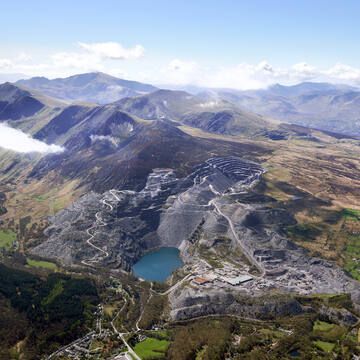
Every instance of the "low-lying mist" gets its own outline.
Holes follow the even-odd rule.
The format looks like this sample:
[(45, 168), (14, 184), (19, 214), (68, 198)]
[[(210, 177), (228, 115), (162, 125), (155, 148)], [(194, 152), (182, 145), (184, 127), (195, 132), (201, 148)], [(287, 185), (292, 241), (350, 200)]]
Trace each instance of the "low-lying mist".
[(54, 144), (49, 145), (43, 142), (33, 138), (29, 135), (17, 129), (11, 127), (5, 123), (1, 123), (0, 126), (0, 147), (5, 149), (10, 150), (21, 153), (34, 153), (32, 152), (48, 154), (49, 153), (56, 153), (64, 151), (64, 148), (58, 145)]

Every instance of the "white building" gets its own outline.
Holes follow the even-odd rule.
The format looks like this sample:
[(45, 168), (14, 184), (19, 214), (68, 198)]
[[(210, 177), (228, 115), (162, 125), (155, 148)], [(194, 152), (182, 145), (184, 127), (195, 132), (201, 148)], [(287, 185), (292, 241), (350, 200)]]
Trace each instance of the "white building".
[(221, 277), (221, 280), (233, 286), (235, 286), (244, 283), (253, 279), (253, 277), (249, 275), (238, 275), (240, 276), (232, 277)]

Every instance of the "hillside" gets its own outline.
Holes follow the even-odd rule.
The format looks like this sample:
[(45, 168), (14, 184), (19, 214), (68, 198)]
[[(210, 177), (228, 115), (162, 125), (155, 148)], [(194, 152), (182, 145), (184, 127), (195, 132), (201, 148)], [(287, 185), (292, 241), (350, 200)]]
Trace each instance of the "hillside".
[(23, 117), (27, 117), (31, 116), (35, 114), (45, 107), (45, 104), (39, 100), (29, 92), (22, 89), (9, 83), (5, 83), (0, 85), (0, 120), (18, 120)]
[[(239, 316), (246, 317), (246, 326), (265, 326), (257, 336), (259, 345), (251, 345), (263, 353), (288, 354), (290, 345), (305, 354), (321, 354), (317, 345), (326, 340), (326, 346), (348, 345), (347, 354), (356, 348), (354, 333), (359, 316), (360, 292), (359, 287), (358, 205), (360, 162), (358, 140), (314, 130), (303, 126), (276, 122), (247, 111), (214, 93), (195, 96), (181, 91), (159, 90), (149, 94), (125, 98), (105, 105), (82, 103), (64, 104), (34, 90), (28, 91), (10, 84), (3, 88), (2, 98), (12, 105), (25, 96), (44, 104), (41, 109), (10, 118), (7, 122), (38, 141), (62, 146), (64, 151), (56, 153), (20, 153), (0, 150), (0, 258), (8, 267), (0, 270), (18, 275), (3, 282), (0, 304), (4, 314), (0, 321), (13, 327), (10, 333), (0, 332), (5, 345), (0, 354), (26, 354), (30, 360), (50, 353), (54, 359), (88, 353), (91, 358), (111, 358), (123, 351), (126, 346), (137, 351), (148, 344), (163, 346), (161, 355), (179, 353), (179, 339), (188, 339), (187, 330), (203, 320), (207, 335), (196, 329), (196, 341), (184, 347), (186, 354), (197, 354), (205, 343), (217, 349), (219, 331), (225, 331), (229, 339), (238, 335), (249, 340)], [(179, 252), (180, 266), (164, 283), (151, 283), (134, 277), (133, 266), (144, 256), (164, 246)], [(244, 352), (227, 339), (220, 355), (227, 349), (239, 357)], [(318, 334), (317, 328), (332, 327), (346, 336)], [(296, 327), (299, 322), (310, 331), (305, 335)], [(14, 322), (22, 323), (24, 331), (15, 331)], [(120, 329), (126, 329), (126, 337), (119, 336)], [(213, 333), (214, 342), (206, 338)], [(16, 268), (26, 273), (15, 273)]]
[(259, 134), (275, 126), (264, 118), (251, 112), (247, 112), (227, 101), (199, 96), (195, 96), (183, 91), (159, 90), (150, 94), (132, 98), (126, 98), (119, 101), (116, 104), (126, 111), (142, 118), (152, 120), (160, 118), (185, 124), (211, 132), (236, 135), (239, 134), (252, 135)]

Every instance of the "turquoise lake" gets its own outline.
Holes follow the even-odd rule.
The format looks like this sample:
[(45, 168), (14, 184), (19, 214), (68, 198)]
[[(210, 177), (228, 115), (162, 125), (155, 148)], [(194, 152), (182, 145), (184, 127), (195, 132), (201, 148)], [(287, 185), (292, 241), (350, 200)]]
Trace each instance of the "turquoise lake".
[(133, 271), (134, 275), (140, 278), (150, 281), (164, 282), (171, 274), (174, 271), (183, 265), (183, 263), (180, 257), (180, 251), (176, 248), (168, 247), (164, 247), (155, 251), (145, 254), (133, 267)]

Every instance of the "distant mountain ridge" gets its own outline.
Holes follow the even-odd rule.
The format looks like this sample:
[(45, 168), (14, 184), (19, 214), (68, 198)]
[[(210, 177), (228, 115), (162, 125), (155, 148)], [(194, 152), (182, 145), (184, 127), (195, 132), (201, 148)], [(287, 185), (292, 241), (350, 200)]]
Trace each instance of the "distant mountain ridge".
[(266, 89), (247, 91), (241, 91), (226, 89), (212, 90), (208, 93), (214, 97), (224, 99), (250, 111), (286, 122), (327, 131), (353, 136), (360, 136), (360, 89), (345, 85), (340, 85), (325, 83), (319, 83), (305, 82), (297, 85), (289, 86), (285, 86), (277, 84)]
[(349, 91), (360, 90), (356, 88), (348, 85), (340, 84), (334, 84), (323, 82), (303, 82), (298, 84), (288, 86), (279, 84), (275, 84), (271, 86), (265, 90), (275, 95), (284, 96), (299, 96), (303, 95), (307, 93), (321, 93), (330, 92), (345, 91)]
[(243, 134), (260, 132), (269, 127), (269, 119), (274, 119), (283, 122), (350, 136), (360, 137), (360, 116), (359, 112), (360, 98), (360, 89), (349, 85), (314, 82), (305, 82), (289, 86), (275, 84), (265, 89), (243, 91), (231, 89), (207, 89), (193, 87), (191, 93), (180, 90), (163, 90), (151, 85), (138, 82), (120, 79), (100, 72), (94, 72), (50, 80), (44, 77), (36, 77), (26, 80), (20, 80), (14, 83), (24, 89), (34, 90), (51, 97), (68, 102), (82, 102), (100, 104), (116, 103), (125, 111), (145, 119), (164, 119), (173, 120), (213, 132), (233, 134)]
[(64, 78), (59, 78), (51, 80), (44, 77), (34, 77), (30, 79), (17, 81), (15, 84), (31, 89), (37, 90), (46, 95), (62, 100), (73, 102), (88, 102), (102, 104), (110, 103), (125, 97), (137, 96), (155, 91), (157, 88), (151, 85), (133, 81), (120, 79), (100, 72), (87, 73), (76, 75)]

